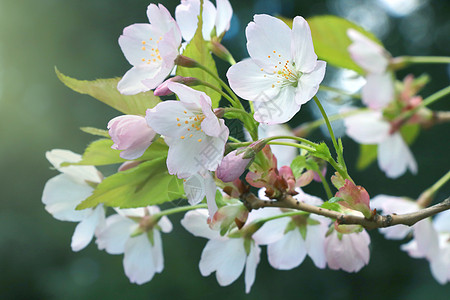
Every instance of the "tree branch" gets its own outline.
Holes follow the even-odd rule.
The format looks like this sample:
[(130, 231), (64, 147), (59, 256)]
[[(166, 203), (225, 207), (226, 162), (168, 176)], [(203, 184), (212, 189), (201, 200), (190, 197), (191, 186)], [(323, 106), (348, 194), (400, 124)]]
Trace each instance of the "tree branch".
[(241, 196), (241, 200), (243, 200), (245, 205), (249, 210), (269, 207), (290, 208), (320, 215), (334, 219), (340, 224), (357, 224), (362, 226), (367, 229), (373, 229), (393, 226), (401, 224), (411, 226), (423, 219), (434, 215), (440, 212), (450, 209), (450, 197), (444, 200), (440, 203), (430, 207), (422, 209), (416, 212), (405, 214), (391, 214), (383, 216), (382, 215), (374, 214), (369, 220), (362, 216), (348, 215), (335, 211), (311, 205), (297, 200), (290, 195), (286, 195), (277, 200), (264, 200), (260, 199), (251, 193), (246, 193)]

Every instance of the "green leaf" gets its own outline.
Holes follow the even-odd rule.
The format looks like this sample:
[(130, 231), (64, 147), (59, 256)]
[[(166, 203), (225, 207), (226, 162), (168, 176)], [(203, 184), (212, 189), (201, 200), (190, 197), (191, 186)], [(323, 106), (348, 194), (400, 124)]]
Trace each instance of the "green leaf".
[(344, 199), (339, 197), (333, 197), (326, 202), (331, 203), (336, 203), (342, 201), (344, 201)]
[(347, 29), (352, 28), (360, 32), (375, 42), (381, 45), (381, 43), (373, 34), (366, 31), (361, 27), (343, 18), (330, 15), (323, 15), (310, 18), (307, 20), (309, 24), (311, 32), (315, 51), (319, 58), (326, 61), (332, 65), (353, 70), (361, 74), (365, 73), (352, 59), (348, 51), (348, 48), (351, 43), (351, 41), (347, 35)]
[(356, 166), (357, 170), (363, 170), (369, 166), (377, 157), (377, 150), (378, 146), (376, 145), (370, 145), (360, 144), (360, 148), (359, 155), (358, 157)]
[(408, 145), (410, 145), (415, 141), (418, 136), (420, 132), (420, 125), (418, 124), (407, 124), (403, 126), (402, 126), (400, 130), (400, 132), (403, 138)]
[(290, 166), (294, 176), (296, 179), (300, 177), (307, 165), (306, 158), (303, 156), (298, 156), (291, 162), (291, 166)]
[(66, 86), (79, 93), (89, 95), (104, 103), (125, 114), (138, 115), (145, 115), (146, 110), (155, 106), (161, 101), (158, 97), (154, 96), (152, 91), (147, 92), (134, 95), (122, 95), (117, 89), (117, 85), (120, 79), (121, 78), (103, 79), (99, 79), (91, 81), (79, 80), (69, 77), (63, 74), (57, 69), (55, 67), (55, 71), (58, 77)]
[(105, 137), (110, 138), (110, 136), (107, 130), (100, 129), (92, 127), (81, 127), (80, 129), (84, 132), (92, 135)]
[[(186, 47), (183, 53), (183, 55), (193, 59), (213, 72), (217, 77), (218, 75), (216, 65), (208, 47), (208, 43), (203, 39), (202, 30), (202, 21), (199, 14), (199, 25), (193, 38)], [(177, 66), (176, 74), (185, 77), (193, 77), (219, 87), (220, 85), (214, 77), (199, 68), (189, 68)], [(218, 108), (221, 97), (220, 93), (208, 87), (200, 85), (194, 87), (195, 89), (206, 93), (211, 99), (213, 108)]]
[(95, 206), (102, 203), (113, 207), (128, 208), (143, 207), (143, 206), (160, 204), (183, 197), (182, 181), (175, 176), (168, 174), (165, 160), (165, 156), (144, 162), (137, 166), (128, 170), (117, 173), (108, 177), (101, 182), (94, 191), (92, 195), (78, 205), (77, 209), (83, 209)]
[(340, 205), (336, 203), (332, 203), (326, 202), (322, 204), (321, 207), (327, 209), (339, 212), (341, 211), (340, 206)]
[(330, 151), (327, 145), (323, 142), (321, 142), (318, 146), (317, 144), (315, 151), (310, 153), (314, 156), (320, 158), (328, 162), (329, 158), (332, 158)]
[[(113, 141), (110, 139), (101, 139), (93, 142), (87, 147), (84, 153), (80, 162), (74, 163), (63, 163), (62, 166), (71, 165), (90, 165), (97, 166), (115, 164), (122, 163), (128, 160), (119, 157), (121, 151), (119, 150), (112, 149)], [(160, 139), (151, 144), (144, 154), (136, 160), (142, 161), (146, 160), (150, 160), (161, 157), (166, 157), (168, 150), (168, 146)]]

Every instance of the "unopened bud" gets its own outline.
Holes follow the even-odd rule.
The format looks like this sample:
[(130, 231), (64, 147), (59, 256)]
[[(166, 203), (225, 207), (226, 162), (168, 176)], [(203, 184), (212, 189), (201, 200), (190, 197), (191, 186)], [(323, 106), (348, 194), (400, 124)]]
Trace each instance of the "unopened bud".
[(236, 63), (234, 59), (230, 53), (221, 43), (214, 39), (211, 42), (211, 50), (214, 54), (215, 55), (221, 59), (228, 62), (232, 65)]
[(238, 150), (234, 150), (225, 156), (222, 160), (219, 166), (216, 171), (216, 176), (220, 179), (225, 182), (231, 182), (240, 177), (252, 160), (251, 158), (244, 158), (245, 152), (238, 154)]
[(193, 77), (189, 77), (175, 76), (165, 81), (157, 87), (154, 91), (154, 95), (157, 96), (164, 96), (173, 94), (173, 93), (169, 88), (168, 86), (170, 82), (174, 82), (183, 84), (189, 86), (193, 86), (198, 85), (200, 84), (198, 79)]
[(176, 65), (188, 68), (193, 68), (198, 67), (198, 63), (194, 60), (188, 57), (182, 55), (178, 55), (175, 60), (175, 63)]

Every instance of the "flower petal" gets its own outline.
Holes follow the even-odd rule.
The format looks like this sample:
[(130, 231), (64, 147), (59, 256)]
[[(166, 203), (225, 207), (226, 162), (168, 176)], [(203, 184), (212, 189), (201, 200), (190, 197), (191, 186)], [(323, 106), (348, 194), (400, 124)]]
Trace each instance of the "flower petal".
[[(306, 240), (305, 240), (307, 252), (310, 257), (313, 261), (316, 267), (321, 269), (325, 268), (326, 264), (325, 243), (325, 237), (328, 227), (329, 219), (324, 218), (320, 218), (320, 219), (321, 224), (315, 225), (307, 225), (307, 231)], [(317, 218), (312, 218), (318, 220), (318, 216)]]
[(382, 119), (382, 113), (378, 111), (371, 111), (367, 112), (359, 113), (344, 119), (344, 123), (346, 128), (346, 134), (357, 142), (363, 144), (377, 144), (385, 140), (389, 136), (390, 124)]
[(106, 252), (110, 254), (122, 254), (124, 251), (126, 243), (130, 236), (133, 231), (137, 228), (138, 224), (131, 220), (120, 215), (116, 214), (107, 218), (104, 226), (100, 227), (95, 233), (96, 237), (96, 243), (98, 246), (99, 250), (105, 249)]
[(232, 7), (229, 1), (227, 0), (216, 0), (217, 11), (215, 23), (217, 36), (219, 36), (228, 31), (230, 27), (230, 23), (232, 16), (233, 12)]
[(276, 269), (283, 270), (289, 270), (294, 268), (300, 265), (303, 261), (306, 256), (306, 246), (305, 242), (302, 237), (299, 230), (296, 228), (290, 231), (285, 234), (283, 238), (274, 243), (268, 245), (268, 259), (271, 266)]
[[(293, 21), (291, 37), (292, 42), (290, 52), (291, 50), (291, 55), (297, 67), (297, 69), (303, 73), (309, 73), (317, 69), (316, 63), (317, 61), (317, 56), (314, 51), (313, 40), (312, 42), (311, 31), (307, 22), (304, 18), (300, 16), (296, 16)], [(323, 75), (322, 78), (319, 83), (323, 80)]]
[(390, 102), (394, 100), (394, 80), (392, 72), (385, 72), (387, 73), (375, 74), (369, 73), (366, 77), (366, 83), (362, 89), (362, 101), (364, 104), (372, 109), (381, 109), (387, 106)]
[(93, 237), (96, 229), (99, 226), (105, 221), (105, 211), (103, 205), (98, 205), (92, 212), (88, 217), (83, 220), (78, 224), (72, 237), (71, 247), (74, 252), (79, 251), (85, 248), (89, 244)]
[(152, 255), (155, 267), (155, 272), (160, 273), (163, 271), (164, 265), (163, 249), (161, 235), (159, 231), (160, 230), (153, 229), (153, 238)]
[(135, 283), (140, 285), (149, 281), (153, 278), (156, 270), (155, 267), (155, 263), (152, 254), (152, 249), (151, 244), (146, 234), (142, 234), (135, 237), (130, 237), (127, 241), (125, 245), (123, 262), (124, 270), (126, 275), (129, 279), (131, 283)]
[(408, 167), (414, 175), (417, 171), (417, 164), (408, 147), (401, 136), (398, 132), (391, 135), (384, 140), (378, 146), (378, 164), (381, 170), (385, 172), (387, 177), (392, 178), (396, 178), (400, 176), (406, 172)]
[(208, 211), (205, 209), (195, 209), (197, 210), (190, 211), (186, 213), (181, 221), (182, 226), (188, 231), (195, 236), (201, 237), (209, 239), (220, 239), (221, 237), (218, 231), (213, 230), (209, 227), (207, 222), (208, 218)]
[(298, 105), (294, 99), (296, 92), (294, 86), (285, 86), (280, 92), (277, 97), (270, 101), (262, 102), (254, 102), (254, 106), (255, 112), (254, 116), (255, 120), (261, 123), (270, 124), (277, 124), (284, 123), (290, 120), (300, 109), (300, 105)]
[(256, 269), (260, 259), (261, 248), (259, 246), (252, 242), (250, 248), (250, 253), (249, 253), (246, 261), (245, 272), (245, 286), (247, 295), (250, 291), (253, 284), (255, 280), (256, 274)]
[(297, 88), (295, 98), (296, 104), (300, 105), (304, 104), (315, 96), (319, 88), (319, 86), (325, 76), (326, 62), (322, 61), (317, 61), (311, 72), (301, 75)]
[(154, 77), (158, 73), (158, 69), (153, 67), (145, 66), (136, 66), (127, 71), (126, 73), (118, 83), (117, 87), (120, 93), (126, 95), (133, 95), (139, 93), (148, 91), (152, 88), (144, 84), (143, 80)]

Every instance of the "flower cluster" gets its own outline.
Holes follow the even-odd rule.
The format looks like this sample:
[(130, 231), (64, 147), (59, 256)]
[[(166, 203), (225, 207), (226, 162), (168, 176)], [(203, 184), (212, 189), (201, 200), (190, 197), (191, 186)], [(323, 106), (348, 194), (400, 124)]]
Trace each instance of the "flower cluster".
[[(233, 10), (228, 0), (182, 0), (175, 10), (175, 19), (163, 5), (149, 4), (147, 11), (149, 24), (134, 24), (125, 28), (118, 43), (132, 67), (120, 80), (110, 79), (105, 89), (114, 86), (101, 100), (124, 113), (107, 122), (107, 130), (87, 128), (90, 133), (106, 137), (90, 144), (83, 155), (57, 149), (47, 152), (47, 159), (61, 173), (48, 181), (41, 197), (46, 209), (57, 220), (77, 222), (71, 245), (73, 251), (82, 250), (94, 238), (99, 249), (111, 254), (123, 254), (123, 268), (131, 283), (145, 284), (164, 268), (161, 232), (168, 233), (173, 230), (168, 215), (186, 212), (180, 224), (193, 235), (208, 239), (199, 262), (200, 273), (205, 277), (215, 272), (220, 286), (230, 285), (245, 271), (245, 291), (249, 293), (254, 282), (263, 246), (267, 246), (268, 263), (275, 269), (288, 270), (298, 267), (308, 255), (317, 268), (357, 272), (369, 263), (371, 238), (365, 228), (378, 228), (388, 239), (404, 239), (412, 232), (414, 238), (402, 247), (411, 257), (429, 259), (432, 274), (441, 285), (450, 281), (449, 213), (440, 207), (432, 213), (440, 213), (431, 220), (428, 213), (421, 213), (431, 200), (414, 202), (403, 198), (381, 195), (371, 199), (367, 190), (350, 176), (344, 157), (342, 140), (336, 140), (329, 119), (317, 95), (325, 75), (328, 45), (312, 26), (327, 27), (330, 21), (309, 23), (299, 15), (290, 21), (263, 14), (255, 15), (245, 30), (249, 57), (237, 63), (221, 41), (229, 28)], [(351, 65), (336, 65), (363, 73), (367, 81), (359, 97), (367, 108), (343, 108), (337, 119), (344, 119), (347, 135), (360, 144), (374, 146), (379, 165), (389, 178), (397, 178), (408, 170), (417, 174), (417, 164), (408, 146), (419, 127), (432, 125), (434, 114), (425, 106), (450, 91), (445, 90), (427, 102), (417, 95), (426, 82), (420, 77), (407, 76), (402, 83), (395, 82), (395, 71), (407, 64), (400, 59), (392, 57), (369, 33), (351, 26), (342, 33), (348, 43), (343, 50)], [(322, 114), (330, 134), (333, 152), (325, 142), (311, 141), (305, 137), (322, 121), (308, 122), (293, 130), (288, 124), (306, 103), (313, 99)], [(220, 78), (213, 56), (232, 64), (225, 72), (229, 85)], [(327, 197), (326, 201), (305, 192), (311, 184), (322, 184)], [(96, 168), (122, 163), (115, 174), (104, 177)], [(424, 194), (433, 195), (450, 177), (449, 172)], [(397, 215), (413, 213), (416, 224), (398, 221)], [(188, 204), (167, 208), (165, 203), (185, 198)]]

